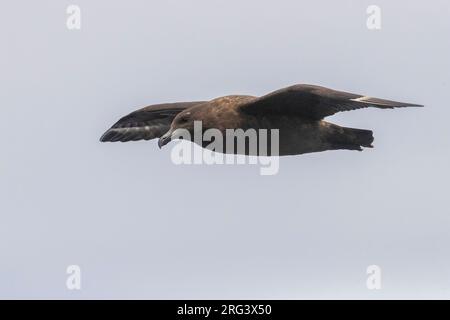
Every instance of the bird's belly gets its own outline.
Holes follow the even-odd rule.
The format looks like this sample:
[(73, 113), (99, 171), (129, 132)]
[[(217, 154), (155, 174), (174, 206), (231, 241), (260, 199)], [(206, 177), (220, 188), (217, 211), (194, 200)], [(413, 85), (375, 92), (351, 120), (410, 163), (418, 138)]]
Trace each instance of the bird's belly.
[[(271, 114), (263, 117), (252, 116), (240, 117), (231, 116), (227, 117), (220, 117), (221, 119), (228, 118), (228, 123), (220, 122), (221, 127), (213, 125), (202, 128), (204, 136), (207, 129), (215, 129), (221, 132), (221, 136), (213, 139), (204, 139), (200, 142), (194, 141), (203, 147), (217, 152), (234, 154), (257, 155), (294, 155), (327, 150), (328, 146), (326, 142), (327, 127), (326, 122), (311, 120), (293, 116), (279, 115), (275, 115)], [(219, 143), (210, 143), (218, 139), (222, 141)]]
[(319, 121), (313, 121), (294, 118), (287, 118), (274, 121), (271, 125), (272, 129), (279, 129), (279, 155), (293, 155), (327, 150), (323, 140), (325, 130)]
[[(245, 140), (245, 147), (239, 151), (237, 147), (231, 151), (226, 149), (225, 153), (243, 154), (252, 155), (293, 155), (327, 150), (323, 137), (326, 130), (321, 121), (314, 121), (285, 116), (281, 117), (272, 117), (268, 118), (255, 118), (248, 121), (240, 128), (233, 129), (241, 129), (245, 132), (252, 130), (256, 131), (257, 140), (253, 139), (253, 144), (257, 143), (257, 150), (248, 144), (252, 143), (249, 138)], [(226, 139), (230, 140), (230, 136), (225, 134), (224, 147), (226, 144)], [(260, 149), (262, 145), (264, 149)]]

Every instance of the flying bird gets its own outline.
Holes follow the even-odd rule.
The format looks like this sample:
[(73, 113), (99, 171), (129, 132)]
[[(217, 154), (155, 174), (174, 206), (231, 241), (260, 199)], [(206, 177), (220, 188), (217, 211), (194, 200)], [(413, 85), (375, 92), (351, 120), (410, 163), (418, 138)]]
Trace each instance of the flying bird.
[[(339, 91), (319, 86), (303, 84), (298, 84), (281, 89), (260, 97), (237, 95), (232, 95), (218, 98), (208, 101), (183, 102), (151, 105), (133, 112), (122, 118), (101, 136), (100, 141), (105, 142), (128, 141), (158, 139), (158, 144), (160, 148), (176, 138), (177, 129), (187, 129), (194, 137), (194, 121), (202, 121), (202, 131), (213, 128), (219, 130), (226, 137), (226, 129), (257, 129), (279, 129), (279, 155), (294, 155), (307, 153), (341, 149), (362, 151), (362, 147), (372, 148), (373, 132), (369, 130), (344, 127), (325, 121), (326, 117), (342, 111), (347, 111), (370, 107), (382, 109), (389, 109), (407, 107), (423, 107), (423, 105), (393, 101)], [(244, 153), (235, 149), (227, 153)], [(247, 145), (244, 154), (251, 154)], [(207, 147), (208, 142), (202, 142), (202, 147)]]

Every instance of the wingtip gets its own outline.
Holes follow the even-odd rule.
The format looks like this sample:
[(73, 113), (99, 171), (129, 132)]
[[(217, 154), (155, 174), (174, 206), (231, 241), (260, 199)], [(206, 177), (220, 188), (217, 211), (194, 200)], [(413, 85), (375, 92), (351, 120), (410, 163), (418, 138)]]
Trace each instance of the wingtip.
[(108, 142), (112, 141), (111, 138), (111, 129), (109, 129), (99, 138), (99, 142)]
[(421, 108), (426, 106), (421, 104), (405, 103), (405, 106), (408, 107), (419, 107)]

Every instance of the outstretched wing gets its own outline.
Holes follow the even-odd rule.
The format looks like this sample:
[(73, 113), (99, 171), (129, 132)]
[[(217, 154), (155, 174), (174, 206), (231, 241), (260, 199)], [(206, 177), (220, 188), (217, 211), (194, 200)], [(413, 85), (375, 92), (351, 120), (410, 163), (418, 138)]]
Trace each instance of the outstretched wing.
[(249, 114), (290, 114), (318, 120), (342, 111), (346, 111), (369, 107), (388, 109), (400, 107), (422, 107), (422, 105), (385, 100), (361, 95), (338, 91), (323, 87), (311, 85), (300, 84), (278, 90), (241, 106), (242, 111)]
[(158, 138), (170, 129), (171, 122), (176, 115), (183, 110), (198, 104), (203, 103), (202, 101), (195, 101), (193, 102), (185, 102), (161, 104), (148, 106), (133, 112), (128, 115), (123, 117), (101, 136), (100, 141), (103, 142), (113, 142), (120, 141), (122, 142), (140, 140), (148, 140)]

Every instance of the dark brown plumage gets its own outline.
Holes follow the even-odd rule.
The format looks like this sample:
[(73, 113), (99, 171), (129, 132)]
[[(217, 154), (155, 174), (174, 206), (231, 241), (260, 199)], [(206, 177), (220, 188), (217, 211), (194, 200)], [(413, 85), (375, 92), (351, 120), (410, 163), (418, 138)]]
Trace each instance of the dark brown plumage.
[[(326, 117), (342, 111), (346, 111), (369, 107), (388, 109), (404, 107), (422, 107), (422, 105), (392, 101), (338, 91), (318, 86), (300, 84), (281, 89), (261, 97), (245, 96), (227, 96), (208, 101), (187, 102), (153, 105), (136, 111), (122, 118), (115, 124), (99, 139), (103, 142), (108, 141), (124, 141), (159, 138), (158, 144), (160, 148), (174, 138), (173, 134), (176, 129), (187, 129), (193, 136), (194, 120), (202, 121), (203, 131), (212, 128), (218, 129), (225, 135), (225, 129), (279, 129), (279, 155), (290, 155), (338, 149), (360, 150), (364, 147), (372, 147), (373, 138), (372, 131), (367, 130), (342, 127), (322, 120)], [(235, 150), (231, 153), (243, 153)], [(244, 153), (249, 154), (248, 147)], [(207, 142), (201, 146), (206, 147)]]

